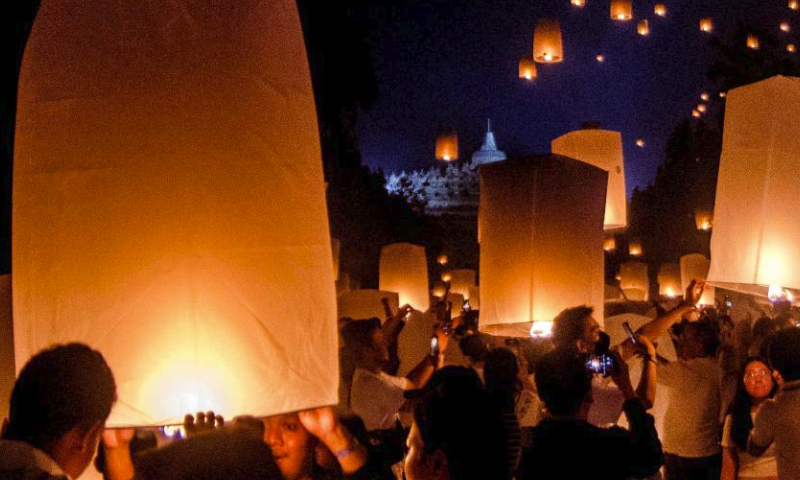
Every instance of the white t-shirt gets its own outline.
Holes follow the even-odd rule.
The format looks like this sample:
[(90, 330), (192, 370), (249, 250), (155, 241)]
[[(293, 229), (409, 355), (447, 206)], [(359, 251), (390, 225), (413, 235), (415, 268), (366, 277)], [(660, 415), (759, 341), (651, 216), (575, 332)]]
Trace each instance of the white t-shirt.
[(595, 374), (592, 379), (592, 404), (588, 412), (587, 421), (592, 424), (599, 427), (605, 427), (617, 423), (622, 413), (622, 409), (625, 399), (622, 393), (610, 377), (605, 377)]
[(721, 447), (732, 448), (736, 450), (738, 472), (737, 478), (777, 477), (778, 473), (774, 445), (770, 446), (768, 450), (760, 457), (754, 457), (738, 447), (731, 437), (732, 423), (732, 415), (726, 415), (721, 442)]
[(665, 452), (682, 457), (697, 458), (714, 455), (720, 452), (719, 433), (722, 376), (718, 361), (714, 358), (705, 357), (666, 363), (659, 363), (657, 367), (657, 383), (668, 387), (668, 405), (665, 413), (662, 443)]
[(352, 411), (363, 419), (367, 430), (389, 429), (394, 427), (398, 412), (405, 402), (404, 391), (412, 387), (406, 378), (389, 375), (383, 372), (376, 374), (363, 369), (355, 369), (350, 392), (350, 407)]
[(800, 380), (785, 383), (775, 398), (765, 401), (759, 409), (754, 420), (754, 426), (750, 436), (750, 441), (760, 447), (768, 446), (774, 443), (778, 469), (778, 477), (782, 480), (800, 480)]

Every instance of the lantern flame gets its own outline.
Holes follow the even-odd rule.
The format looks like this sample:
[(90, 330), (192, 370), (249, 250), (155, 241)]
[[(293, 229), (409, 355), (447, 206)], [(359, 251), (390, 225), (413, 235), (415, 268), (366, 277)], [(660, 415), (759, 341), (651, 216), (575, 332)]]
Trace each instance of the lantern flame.
[(605, 61), (605, 56), (601, 54), (598, 54), (596, 57), (597, 62), (602, 63)]
[(444, 133), (440, 134), (436, 142), (436, 159), (444, 161), (454, 161), (458, 159), (458, 138), (457, 133), (453, 131), (454, 132)]
[(792, 53), (796, 52), (796, 48), (794, 44), (788, 44), (786, 47), (787, 52)]
[(778, 285), (770, 285), (768, 291), (768, 299), (772, 302), (793, 302), (795, 296), (788, 290), (784, 289)]
[(788, 5), (788, 7), (789, 9), (797, 11), (799, 8), (800, 10), (800, 2), (797, 1), (799, 0), (789, 0)]
[(604, 241), (604, 251), (609, 252), (614, 251), (616, 248), (616, 243), (614, 238), (609, 238), (605, 240)]
[(448, 272), (444, 272), (446, 273), (442, 273), (441, 278), (442, 281), (447, 283), (451, 282), (452, 278), (452, 274)]
[(611, 18), (618, 21), (625, 21), (633, 19), (632, 2), (629, 0), (611, 0), (610, 5), (610, 10)]
[(707, 111), (707, 107), (706, 105), (701, 103), (697, 106), (696, 110), (702, 113), (704, 113)]
[(747, 47), (754, 50), (758, 50), (760, 48), (760, 44), (759, 40), (757, 36), (752, 34), (747, 36)]
[(551, 337), (552, 333), (553, 321), (534, 321), (531, 327), (530, 332), (531, 337), (536, 338), (546, 338)]
[(711, 18), (704, 18), (700, 20), (700, 30), (707, 33), (712, 31), (713, 29), (713, 23)]
[(584, 7), (585, 5), (585, 0), (571, 0), (571, 4), (574, 6), (579, 7)]
[(698, 118), (702, 115), (701, 114), (698, 110), (694, 109), (693, 111), (692, 109), (692, 116), (696, 118)]
[(662, 3), (657, 3), (654, 8), (654, 12), (656, 16), (665, 17), (667, 13), (667, 11), (666, 6)]
[(533, 58), (536, 62), (545, 63), (557, 63), (563, 61), (563, 47), (561, 29), (560, 24), (557, 19), (551, 18), (541, 18), (537, 22), (534, 32), (533, 53)]
[(644, 19), (639, 22), (637, 26), (637, 33), (641, 36), (648, 36), (650, 33), (649, 23), (648, 20)]
[(789, 23), (787, 22), (784, 22), (780, 23), (780, 30), (784, 32), (790, 32), (791, 29)]
[(443, 254), (442, 254), (437, 257), (437, 263), (441, 265), (443, 265), (447, 264), (448, 260), (448, 259), (447, 255)]
[(702, 93), (700, 97), (703, 102), (705, 102), (709, 100), (709, 94), (705, 92), (703, 93)]
[(537, 76), (537, 70), (536, 65), (533, 59), (527, 57), (520, 60), (519, 65), (519, 77), (528, 80), (534, 80)]

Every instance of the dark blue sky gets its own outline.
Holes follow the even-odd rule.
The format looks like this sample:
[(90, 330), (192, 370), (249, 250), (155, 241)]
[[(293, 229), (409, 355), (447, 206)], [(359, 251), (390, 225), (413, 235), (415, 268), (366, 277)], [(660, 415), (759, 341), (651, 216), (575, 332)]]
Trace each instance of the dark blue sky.
[[(653, 14), (654, 1), (634, 0), (634, 21), (616, 23), (609, 18), (608, 0), (588, 0), (585, 8), (574, 8), (568, 0), (517, 1), (501, 0), (467, 2), (424, 0), (410, 6), (396, 0), (377, 0), (370, 3), (371, 52), (378, 84), (378, 99), (360, 116), (359, 135), (364, 163), (390, 172), (434, 166), (434, 146), (437, 130), (454, 129), (459, 133), (461, 158), (467, 158), (481, 145), (487, 117), (491, 118), (499, 147), (511, 156), (547, 152), (552, 139), (589, 121), (600, 122), (604, 128), (623, 132), (628, 192), (653, 180), (671, 130), (700, 102), (701, 92), (715, 89), (705, 77), (712, 58), (707, 35), (698, 30), (699, 18), (710, 15), (714, 20), (714, 36), (729, 37), (740, 20), (778, 31), (780, 21), (790, 21), (793, 31), (784, 35), (794, 43), (799, 26), (798, 13), (787, 9), (787, 0), (665, 0), (669, 12), (664, 19)], [(560, 18), (564, 45), (565, 62), (539, 66), (539, 78), (531, 84), (517, 78), (519, 58), (532, 55), (533, 27), (540, 16)], [(643, 38), (635, 33), (639, 18), (650, 19), (651, 35)], [(712, 97), (710, 109), (723, 108), (720, 100)], [(644, 149), (634, 146), (637, 136), (647, 141)], [(599, 52), (607, 57), (603, 64), (594, 59)]]

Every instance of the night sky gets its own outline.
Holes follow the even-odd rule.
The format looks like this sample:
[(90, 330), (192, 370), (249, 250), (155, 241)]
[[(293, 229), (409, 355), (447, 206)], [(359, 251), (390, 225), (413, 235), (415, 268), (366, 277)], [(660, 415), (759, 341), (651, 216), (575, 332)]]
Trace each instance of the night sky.
[[(796, 42), (800, 14), (788, 9), (786, 0), (665, 0), (668, 13), (664, 19), (653, 14), (654, 1), (634, 0), (634, 21), (615, 22), (609, 18), (609, 0), (587, 0), (585, 8), (575, 8), (568, 0), (455, 2), (451, 0), (425, 0), (410, 6), (396, 0), (375, 0), (370, 5), (370, 49), (378, 84), (378, 98), (359, 117), (359, 139), (364, 163), (388, 172), (434, 166), (434, 143), (438, 130), (455, 129), (459, 133), (460, 156), (467, 159), (482, 144), (487, 118), (491, 118), (498, 146), (510, 156), (549, 152), (551, 140), (588, 122), (599, 122), (604, 128), (623, 132), (628, 193), (652, 181), (673, 127), (690, 116), (704, 91), (715, 92), (705, 75), (713, 57), (708, 42), (710, 35), (729, 38), (741, 20), (777, 32), (781, 21), (789, 21), (793, 31), (784, 35), (788, 42)], [(555, 17), (561, 21), (565, 61), (549, 65), (537, 64), (539, 76), (532, 84), (518, 78), (518, 61), (524, 56), (531, 56), (534, 25), (539, 17)], [(636, 34), (636, 22), (643, 17), (649, 19), (651, 32), (647, 38)], [(714, 19), (714, 31), (708, 35), (699, 30), (699, 20), (706, 15)], [(719, 98), (712, 96), (710, 110), (723, 108)], [(644, 149), (634, 145), (639, 136), (647, 142)], [(606, 55), (605, 63), (595, 61), (596, 54)]]

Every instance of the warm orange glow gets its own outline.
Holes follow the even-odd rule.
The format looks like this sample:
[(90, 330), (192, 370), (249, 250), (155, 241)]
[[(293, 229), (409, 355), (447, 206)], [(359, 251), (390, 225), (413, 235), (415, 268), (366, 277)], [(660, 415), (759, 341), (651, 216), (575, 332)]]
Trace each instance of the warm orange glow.
[(534, 33), (533, 57), (536, 62), (543, 63), (557, 63), (563, 61), (563, 50), (561, 30), (560, 25), (557, 19), (549, 18), (544, 18), (538, 20)]
[(750, 34), (747, 38), (747, 47), (754, 50), (758, 50), (760, 48), (760, 44), (759, 39), (756, 35), (752, 34)]
[(622, 21), (627, 21), (633, 19), (633, 13), (632, 2), (629, 0), (611, 0), (610, 5), (610, 15), (613, 20)]
[(667, 13), (667, 9), (664, 3), (657, 3), (654, 8), (654, 14), (661, 17), (665, 17)]
[(669, 263), (660, 266), (657, 278), (659, 285), (659, 294), (670, 298), (674, 298), (681, 295), (681, 274), (680, 265), (676, 263)]
[(792, 292), (778, 285), (770, 285), (768, 289), (768, 299), (772, 302), (784, 301), (793, 302), (794, 300), (794, 296)]
[(722, 98), (726, 98), (727, 96), (727, 92), (723, 91), (719, 92), (719, 97)]
[(444, 265), (448, 263), (448, 256), (444, 254), (440, 254), (437, 258), (437, 263), (440, 265)]
[(451, 278), (450, 282), (451, 284), (451, 292), (455, 294), (459, 294), (463, 296), (465, 300), (470, 300), (470, 288), (476, 286), (476, 271), (469, 269), (457, 269), (450, 272)]
[(643, 139), (639, 138), (635, 140), (635, 142), (638, 147), (642, 148), (645, 146), (645, 142)]
[(585, 0), (571, 0), (571, 4), (574, 6), (579, 7), (584, 7), (586, 3)]
[(699, 25), (700, 30), (707, 33), (712, 31), (713, 29), (713, 23), (711, 18), (707, 17), (702, 19), (701, 18)]
[(641, 36), (646, 36), (650, 34), (650, 29), (648, 20), (644, 19), (638, 22), (637, 29), (637, 33)]
[(454, 131), (442, 133), (438, 136), (436, 143), (436, 159), (443, 161), (454, 161), (459, 159), (458, 150), (458, 134)]
[(604, 240), (604, 246), (603, 244), (604, 251), (609, 252), (614, 251), (616, 248), (616, 243), (615, 238), (611, 237)]
[(538, 338), (545, 338), (551, 336), (553, 324), (555, 322), (549, 321), (534, 321), (531, 327), (530, 332), (531, 337)]
[(787, 52), (792, 53), (796, 52), (796, 48), (795, 44), (793, 44), (789, 43), (791, 44), (787, 44), (786, 48)]
[(790, 29), (790, 24), (787, 22), (781, 22), (779, 27), (781, 31), (786, 32), (790, 32), (791, 28)]
[(600, 63), (603, 63), (605, 60), (605, 56), (601, 54), (598, 54), (596, 57), (596, 61)]
[(380, 254), (379, 277), (379, 289), (387, 291), (398, 292), (400, 305), (410, 304), (415, 310), (422, 311), (428, 310), (429, 305), (429, 292), (427, 259), (424, 247), (408, 243), (395, 243), (383, 247)]
[(632, 256), (637, 257), (642, 255), (643, 253), (641, 242), (637, 240), (632, 240), (629, 244), (629, 254)]
[(709, 100), (709, 94), (705, 92), (701, 94), (700, 97), (703, 102), (705, 102)]
[(618, 277), (620, 283), (620, 287), (624, 292), (626, 297), (630, 300), (642, 301), (647, 299), (649, 295), (649, 281), (647, 264), (637, 261), (630, 261), (621, 264)]
[(701, 111), (700, 113), (697, 109), (693, 109), (695, 110), (692, 110), (692, 116), (695, 118), (700, 118), (701, 116)]
[(713, 211), (706, 209), (696, 209), (695, 214), (696, 226), (698, 230), (707, 231), (711, 230), (712, 226)]
[(432, 290), (432, 295), (440, 299), (444, 297), (446, 291), (445, 287), (441, 286), (435, 286)]
[(706, 113), (707, 109), (707, 108), (706, 104), (701, 103), (700, 105), (699, 103), (696, 109), (698, 111), (701, 113)]
[(519, 78), (527, 80), (534, 80), (537, 76), (537, 69), (534, 59), (526, 57), (520, 60), (519, 65)]
[(800, 10), (800, 2), (797, 0), (789, 0), (788, 5), (788, 7), (789, 9), (797, 11), (799, 8)]
[(448, 283), (452, 281), (452, 274), (449, 272), (443, 272), (440, 277), (442, 281)]

